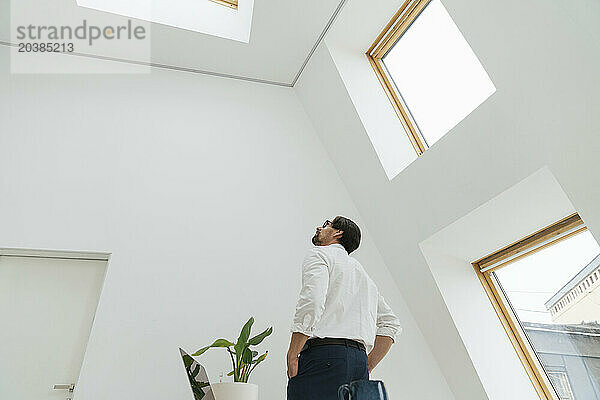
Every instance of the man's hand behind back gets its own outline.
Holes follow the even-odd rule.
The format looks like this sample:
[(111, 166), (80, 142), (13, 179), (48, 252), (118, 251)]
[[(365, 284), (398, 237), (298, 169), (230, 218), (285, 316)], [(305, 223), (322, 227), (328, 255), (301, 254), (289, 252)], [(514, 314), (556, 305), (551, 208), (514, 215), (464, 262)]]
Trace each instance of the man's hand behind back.
[(287, 354), (287, 368), (288, 378), (292, 378), (297, 375), (298, 371), (298, 366), (299, 354), (309, 337), (306, 335), (299, 332), (293, 332), (291, 338), (289, 348)]
[(392, 345), (394, 341), (391, 337), (377, 335), (375, 341), (374, 346), (368, 356), (368, 368), (370, 373), (384, 357), (387, 353)]
[(298, 371), (298, 363), (299, 359), (298, 356), (288, 356), (287, 359), (287, 364), (288, 378), (292, 378), (297, 375)]

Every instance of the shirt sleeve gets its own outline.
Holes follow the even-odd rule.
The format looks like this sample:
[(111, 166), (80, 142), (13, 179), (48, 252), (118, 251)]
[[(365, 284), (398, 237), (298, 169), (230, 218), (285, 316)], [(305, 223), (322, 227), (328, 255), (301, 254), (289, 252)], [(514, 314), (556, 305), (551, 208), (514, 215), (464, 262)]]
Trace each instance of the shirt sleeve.
[(382, 295), (379, 295), (377, 311), (376, 331), (376, 335), (382, 336), (386, 336), (391, 337), (394, 342), (397, 334), (401, 334), (402, 330), (399, 319), (393, 312), (389, 305), (387, 304)]
[(302, 287), (299, 296), (291, 330), (293, 332), (299, 332), (311, 337), (316, 325), (322, 317), (325, 307), (325, 303), (329, 282), (329, 262), (325, 254), (316, 248), (310, 250), (303, 262), (302, 271)]

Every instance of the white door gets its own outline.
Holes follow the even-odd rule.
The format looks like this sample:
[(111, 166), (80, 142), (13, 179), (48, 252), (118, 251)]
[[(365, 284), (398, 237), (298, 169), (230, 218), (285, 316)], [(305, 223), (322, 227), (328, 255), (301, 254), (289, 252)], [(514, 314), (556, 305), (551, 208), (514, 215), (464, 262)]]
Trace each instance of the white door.
[(76, 384), (103, 282), (107, 264), (107, 260), (95, 260), (35, 257), (9, 256), (0, 254), (0, 400), (65, 400), (69, 390), (53, 390), (54, 384)]

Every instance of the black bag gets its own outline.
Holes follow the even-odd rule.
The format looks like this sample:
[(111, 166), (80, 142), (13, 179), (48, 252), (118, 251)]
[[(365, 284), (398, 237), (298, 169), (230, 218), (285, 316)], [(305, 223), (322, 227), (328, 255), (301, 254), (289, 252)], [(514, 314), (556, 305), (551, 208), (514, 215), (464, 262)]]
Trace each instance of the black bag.
[(338, 392), (339, 400), (388, 400), (387, 393), (384, 385), (382, 381), (362, 380), (357, 380), (339, 387)]

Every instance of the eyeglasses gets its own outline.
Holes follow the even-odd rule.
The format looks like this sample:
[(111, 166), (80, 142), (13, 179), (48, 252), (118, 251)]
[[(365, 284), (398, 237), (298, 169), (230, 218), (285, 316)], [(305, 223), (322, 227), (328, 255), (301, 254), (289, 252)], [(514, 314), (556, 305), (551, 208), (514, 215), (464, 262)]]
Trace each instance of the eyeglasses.
[(328, 220), (327, 220), (323, 223), (322, 228), (326, 228), (328, 225), (332, 225), (332, 222)]

